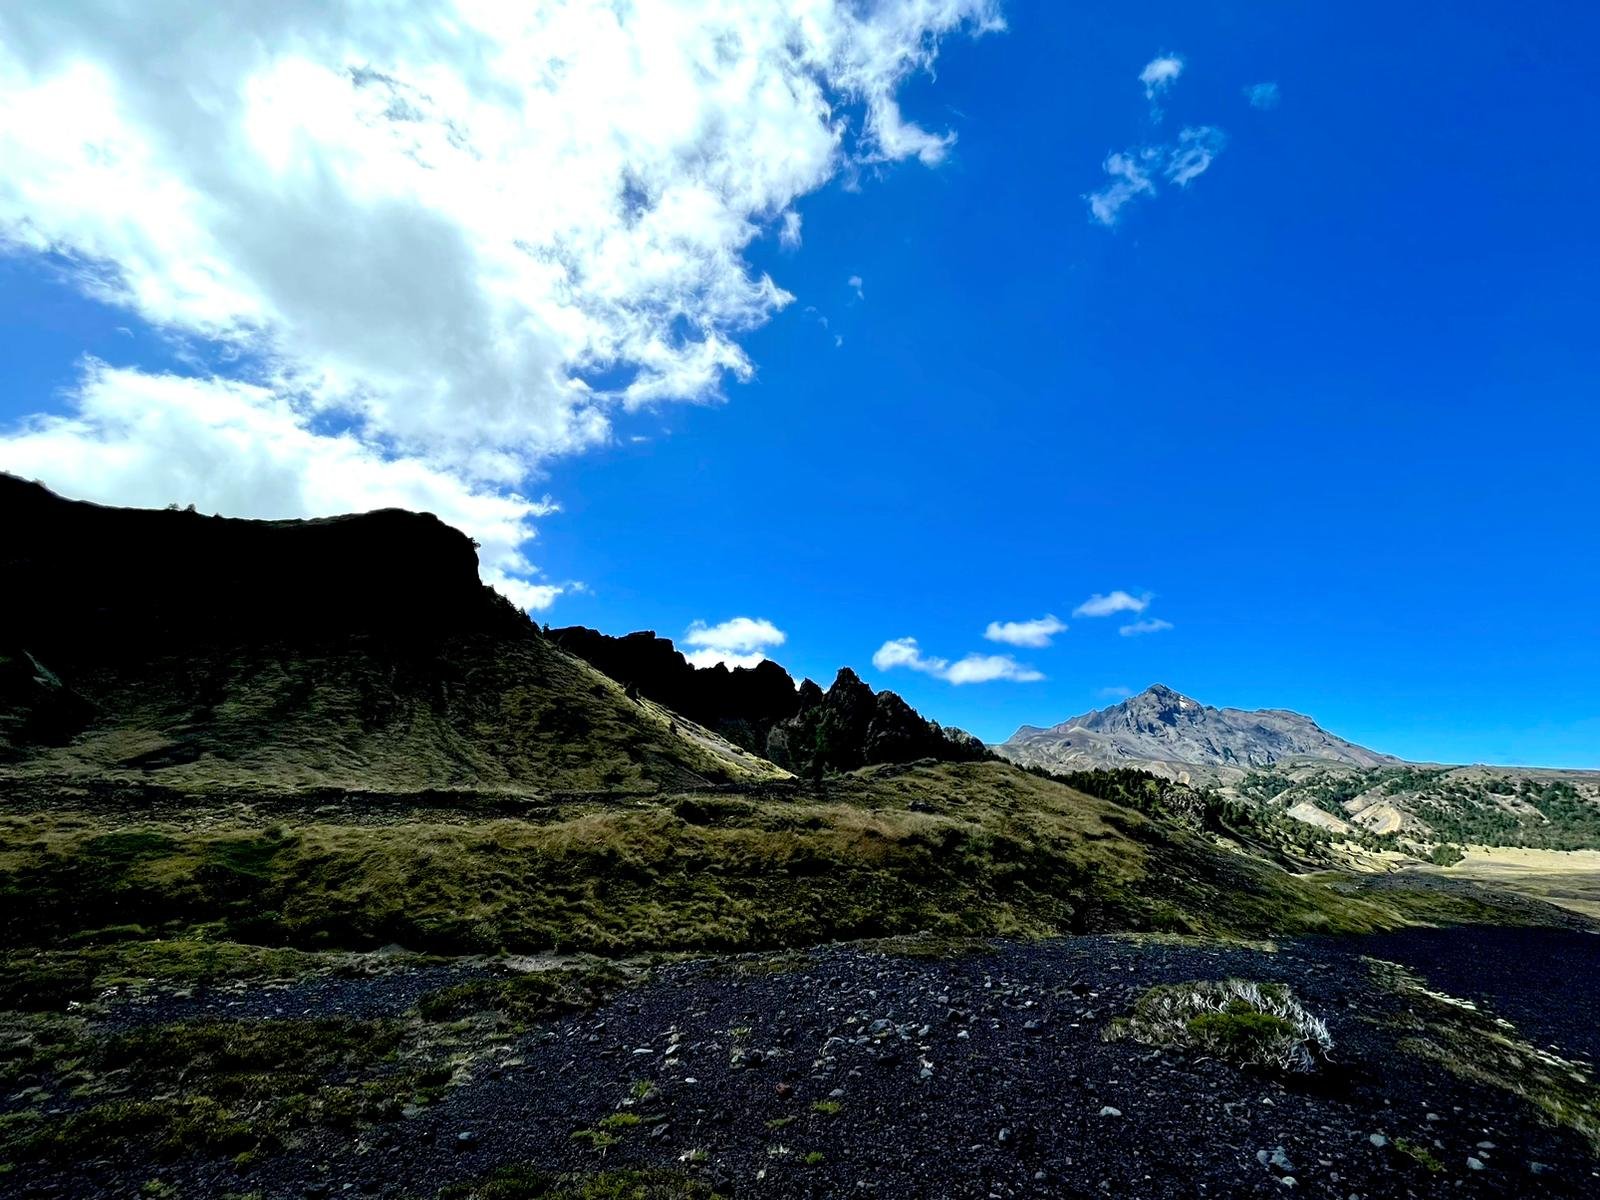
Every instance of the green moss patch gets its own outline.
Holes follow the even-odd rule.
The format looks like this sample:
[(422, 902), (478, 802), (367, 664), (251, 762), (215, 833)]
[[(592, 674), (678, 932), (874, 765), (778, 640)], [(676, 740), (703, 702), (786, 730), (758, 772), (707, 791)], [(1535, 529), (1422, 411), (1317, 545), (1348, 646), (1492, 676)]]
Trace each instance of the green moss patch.
[(456, 1020), (481, 1012), (493, 1012), (509, 1020), (515, 1028), (524, 1028), (537, 1021), (565, 1013), (594, 1007), (634, 980), (632, 975), (614, 964), (599, 962), (586, 966), (540, 970), (507, 978), (476, 980), (439, 989), (420, 998), (417, 1011), (428, 1021)]

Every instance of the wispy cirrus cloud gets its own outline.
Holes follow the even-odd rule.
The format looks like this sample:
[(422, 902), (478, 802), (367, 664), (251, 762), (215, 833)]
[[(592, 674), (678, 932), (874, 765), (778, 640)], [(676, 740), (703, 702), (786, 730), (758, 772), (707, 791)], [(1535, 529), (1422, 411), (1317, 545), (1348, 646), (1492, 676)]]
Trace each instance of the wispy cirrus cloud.
[(1227, 143), (1226, 135), (1219, 128), (1207, 125), (1183, 128), (1176, 142), (1134, 148), (1109, 155), (1102, 168), (1112, 179), (1106, 186), (1084, 196), (1093, 221), (1108, 227), (1116, 224), (1125, 206), (1141, 196), (1153, 196), (1158, 193), (1157, 180), (1161, 178), (1183, 189), (1208, 170)]
[(768, 619), (738, 616), (714, 625), (699, 621), (692, 623), (682, 640), (694, 649), (685, 653), (685, 658), (695, 667), (709, 667), (720, 663), (728, 667), (753, 667), (767, 658), (766, 650), (786, 642), (786, 634)]
[(873, 655), (872, 662), (877, 670), (911, 669), (959, 685), (997, 681), (1032, 682), (1044, 679), (1043, 673), (1019, 663), (1009, 655), (970, 654), (953, 662), (941, 657), (924, 655), (915, 637), (905, 637), (885, 642)]
[(1054, 636), (1067, 630), (1068, 626), (1053, 615), (1049, 613), (1043, 617), (1025, 621), (995, 621), (988, 623), (983, 636), (988, 640), (1025, 648), (1040, 648), (1049, 646)]
[[(1208, 169), (1227, 144), (1227, 136), (1220, 128), (1210, 125), (1194, 125), (1183, 128), (1176, 140), (1136, 146), (1107, 154), (1101, 166), (1110, 182), (1082, 197), (1094, 222), (1109, 228), (1116, 225), (1127, 205), (1140, 198), (1158, 196), (1160, 180), (1185, 189)], [(1165, 53), (1149, 61), (1137, 77), (1144, 86), (1153, 123), (1163, 121), (1165, 113), (1156, 100), (1181, 77), (1186, 64), (1181, 56)]]
[(1245, 87), (1244, 94), (1252, 107), (1262, 110), (1270, 110), (1277, 107), (1281, 98), (1280, 90), (1278, 84), (1274, 82), (1262, 82)]
[(1122, 625), (1119, 629), (1119, 634), (1124, 637), (1140, 636), (1172, 630), (1174, 626), (1171, 622), (1157, 618), (1147, 618), (1128, 624)]
[(1075, 608), (1072, 614), (1076, 617), (1103, 617), (1122, 612), (1143, 613), (1154, 597), (1148, 592), (1137, 595), (1118, 589), (1105, 594), (1095, 593)]

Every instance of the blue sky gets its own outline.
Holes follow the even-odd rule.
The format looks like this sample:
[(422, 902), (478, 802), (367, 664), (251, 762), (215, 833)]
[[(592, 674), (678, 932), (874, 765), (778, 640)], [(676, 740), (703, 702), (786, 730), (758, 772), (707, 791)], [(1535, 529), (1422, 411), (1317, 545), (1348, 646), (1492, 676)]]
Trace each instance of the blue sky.
[[(1160, 680), (1211, 704), (1297, 708), (1351, 739), (1410, 758), (1600, 767), (1600, 501), (1595, 492), (1600, 311), (1594, 207), (1600, 98), (1589, 56), (1600, 22), (1586, 5), (1000, 5), (1006, 28), (975, 35), (988, 6), (954, 1), (931, 71), (861, 59), (830, 96), (859, 132), (750, 202), (756, 237), (713, 245), (681, 293), (638, 282), (627, 313), (588, 303), (612, 357), (565, 350), (562, 376), (584, 378), (601, 400), (547, 408), (518, 381), (548, 369), (535, 344), (497, 375), (465, 367), (478, 291), (450, 292), (448, 270), (398, 275), (391, 256), (445, 254), (434, 223), (355, 208), (332, 251), (270, 204), (288, 232), (270, 254), (231, 245), (235, 225), (193, 218), (219, 249), (203, 264), (217, 285), (156, 287), (189, 265), (151, 222), (130, 233), (112, 212), (45, 220), (51, 147), (0, 136), (0, 151), (46, 183), (2, 185), (0, 462), (77, 494), (151, 504), (159, 496), (253, 516), (365, 504), (348, 479), (369, 479), (374, 503), (417, 495), (488, 530), (503, 576), (541, 620), (681, 636), (694, 624), (760, 617), (785, 634), (770, 656), (824, 682), (844, 663), (935, 717), (997, 741), (1022, 723), (1048, 724)], [(710, 366), (684, 350), (633, 396), (620, 393), (660, 361), (636, 327), (642, 311), (675, 338), (697, 318), (672, 314), (680, 299), (713, 307), (728, 347)], [(386, 293), (370, 313), (322, 278), (281, 282), (282, 260), (350, 248), (349, 271)], [(12, 31), (11, 46), (77, 35), (131, 97), (140, 60), (70, 13), (65, 28)], [(541, 203), (516, 175), (504, 210), (428, 198), (474, 237), (510, 231)], [(1100, 222), (1085, 198), (1108, 187), (1119, 160), (1150, 185)], [(1068, 627), (1031, 647), (986, 639), (989, 624), (1052, 616)], [(0, 70), (0, 101), (61, 69), (40, 52)], [(793, 296), (786, 304), (707, 287), (728, 264)], [(950, 666), (969, 656), (1010, 656), (1012, 678), (952, 684)], [(127, 125), (175, 139), (188, 117), (129, 103)], [(1089, 597), (1122, 590), (1143, 609), (1074, 616)], [(229, 439), (193, 424), (208, 405), (240, 406)], [(1176, 154), (1199, 145), (1213, 156), (1185, 186), (1172, 181)], [(884, 643), (914, 637), (923, 670), (888, 665)], [(306, 462), (272, 459), (250, 439), (307, 446)], [(1163, 58), (1181, 64), (1151, 96), (1139, 74)], [(416, 336), (349, 349), (386, 321)], [(792, 147), (822, 129), (798, 115), (780, 141)], [(770, 152), (776, 135), (758, 128), (736, 161)], [(246, 164), (216, 204), (249, 202)], [(526, 300), (527, 313), (558, 328), (567, 309)], [(403, 388), (366, 364), (397, 355)], [(782, 211), (799, 216), (799, 245), (784, 245)], [(409, 356), (460, 339), (461, 356)], [(505, 432), (462, 441), (453, 425)], [(1137, 621), (1171, 626), (1124, 636)]]

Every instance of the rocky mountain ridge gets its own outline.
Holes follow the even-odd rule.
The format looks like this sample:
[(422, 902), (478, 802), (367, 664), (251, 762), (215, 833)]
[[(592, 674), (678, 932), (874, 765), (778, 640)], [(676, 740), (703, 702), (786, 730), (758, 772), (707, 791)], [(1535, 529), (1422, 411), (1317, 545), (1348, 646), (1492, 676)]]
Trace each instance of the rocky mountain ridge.
[(1209, 788), (1226, 798), (1272, 808), (1336, 836), (1392, 835), (1423, 843), (1453, 842), (1565, 849), (1600, 847), (1600, 772), (1409, 763), (1328, 733), (1307, 716), (1282, 709), (1245, 710), (1211, 707), (1160, 684), (1118, 703), (1044, 728), (1025, 725), (995, 751), (1020, 765), (1062, 774), (1098, 768), (1130, 768)]
[(548, 630), (550, 640), (616, 680), (631, 694), (642, 695), (715, 730), (730, 741), (798, 775), (813, 775), (871, 765), (929, 759), (954, 762), (982, 760), (991, 754), (979, 740), (961, 730), (945, 728), (921, 716), (893, 691), (876, 692), (847, 667), (841, 668), (828, 690), (809, 679), (798, 682), (778, 663), (766, 659), (752, 667), (729, 668), (721, 664), (702, 668), (691, 665), (670, 641), (648, 630), (617, 637), (582, 626)]
[(1399, 764), (1399, 759), (1367, 749), (1327, 732), (1307, 716), (1281, 709), (1246, 710), (1208, 706), (1160, 683), (1105, 709), (1091, 711), (1046, 728), (1023, 726), (996, 750), (1019, 764), (1061, 770), (1106, 767), (1137, 767), (1170, 777), (1230, 783), (1248, 772), (1308, 760), (1365, 768)]

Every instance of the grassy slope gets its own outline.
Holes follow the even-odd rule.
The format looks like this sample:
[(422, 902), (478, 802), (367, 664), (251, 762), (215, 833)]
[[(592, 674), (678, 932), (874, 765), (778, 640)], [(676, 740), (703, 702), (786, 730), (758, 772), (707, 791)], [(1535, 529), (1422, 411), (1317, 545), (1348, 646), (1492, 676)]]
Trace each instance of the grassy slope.
[(628, 699), (612, 681), (527, 630), (519, 635), (473, 634), (411, 643), (366, 637), (320, 646), (250, 645), (112, 666), (89, 663), (58, 667), (63, 679), (97, 708), (92, 726), (65, 745), (19, 747), (0, 768), (0, 784), (47, 780), (98, 786), (135, 783), (204, 794), (322, 789), (407, 793), (436, 788), (524, 794), (602, 790), (626, 792), (780, 775), (776, 768), (657, 708)]
[(157, 809), (142, 819), (116, 809), (51, 806), (0, 817), (0, 940), (12, 949), (159, 936), (318, 949), (361, 949), (392, 943), (442, 953), (562, 948), (618, 953), (646, 950), (760, 948), (928, 930), (957, 934), (1051, 934), (1103, 928), (1259, 934), (1394, 927), (1407, 918), (1405, 897), (1354, 897), (1229, 851), (1142, 815), (998, 763), (872, 769), (822, 785), (551, 806), (530, 817), (490, 816), (449, 808), (378, 812), (357, 804), (294, 811), (244, 804), (205, 812)]

